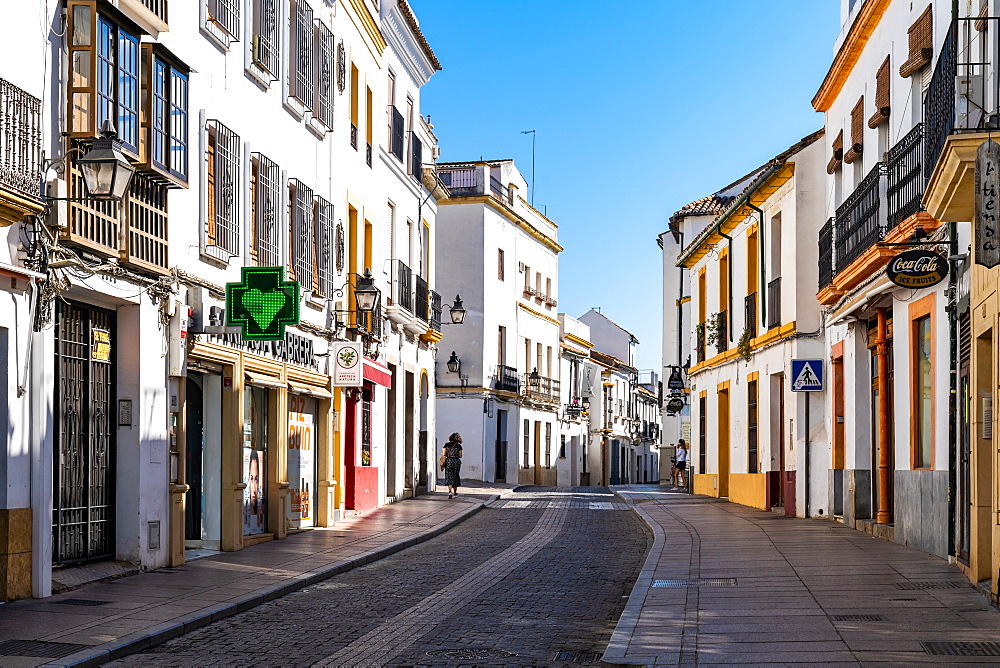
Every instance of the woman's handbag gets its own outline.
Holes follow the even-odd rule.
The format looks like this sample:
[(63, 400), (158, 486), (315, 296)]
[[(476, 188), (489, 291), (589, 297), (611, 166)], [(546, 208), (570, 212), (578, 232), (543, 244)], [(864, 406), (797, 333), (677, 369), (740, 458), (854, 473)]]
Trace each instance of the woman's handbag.
[(446, 462), (447, 456), (447, 454), (443, 452), (439, 458), (439, 466), (441, 470), (444, 470)]

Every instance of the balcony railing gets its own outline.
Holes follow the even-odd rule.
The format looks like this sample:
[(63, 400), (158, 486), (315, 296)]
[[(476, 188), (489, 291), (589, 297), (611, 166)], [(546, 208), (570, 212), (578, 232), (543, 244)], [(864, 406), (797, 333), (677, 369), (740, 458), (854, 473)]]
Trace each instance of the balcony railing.
[(428, 321), (429, 315), (429, 293), (426, 280), (418, 275), (414, 275), (414, 314), (423, 321)]
[(350, 130), (350, 144), (353, 149), (358, 150), (358, 127), (353, 123), (351, 123)]
[(820, 230), (818, 243), (819, 249), (818, 267), (819, 289), (821, 290), (832, 283), (835, 272), (835, 256), (834, 241), (835, 219), (831, 217), (823, 226)]
[(717, 336), (715, 344), (717, 353), (723, 353), (728, 349), (729, 339), (729, 329), (728, 325), (729, 319), (729, 314), (728, 310), (723, 310), (717, 314), (717, 330), (716, 332)]
[(883, 217), (879, 215), (883, 197), (884, 181), (881, 176), (884, 172), (884, 163), (877, 163), (855, 190), (836, 210), (836, 234), (837, 240), (836, 269), (838, 273), (885, 236), (886, 229)]
[(413, 272), (406, 264), (399, 260), (395, 260), (394, 281), (392, 298), (393, 297), (394, 304), (413, 312)]
[(41, 128), (41, 101), (5, 80), (0, 79), (0, 183), (22, 194), (35, 198), (40, 197), (42, 139)]
[(168, 4), (168, 0), (140, 0), (141, 4), (147, 8), (161, 20), (166, 24), (168, 21), (168, 15), (167, 10)]
[(751, 336), (755, 337), (758, 331), (757, 322), (757, 293), (755, 292), (745, 296), (745, 329), (750, 331)]
[(444, 169), (440, 169), (440, 176), (444, 184), (453, 191), (465, 189), (474, 189), (476, 186), (476, 171), (474, 167), (468, 168)]
[(526, 397), (548, 401), (559, 401), (560, 383), (558, 380), (541, 376), (532, 378), (532, 374), (524, 374), (524, 393)]
[(502, 184), (500, 180), (492, 176), (490, 178), (490, 188), (493, 195), (504, 202), (509, 203), (510, 201), (510, 196), (509, 189)]
[(497, 390), (516, 392), (519, 390), (519, 377), (516, 369), (505, 365), (498, 365), (494, 378), (493, 387)]
[(443, 310), (442, 305), (442, 298), (440, 294), (434, 291), (430, 291), (430, 316), (429, 325), (430, 329), (438, 332), (442, 331), (442, 323), (441, 319)]
[(779, 276), (768, 283), (767, 292), (767, 328), (770, 329), (781, 325), (781, 279)]
[(924, 125), (920, 122), (907, 135), (888, 151), (886, 155), (888, 228), (893, 227), (910, 216), (922, 210), (921, 201), (925, 190), (926, 180), (922, 166), (924, 155)]

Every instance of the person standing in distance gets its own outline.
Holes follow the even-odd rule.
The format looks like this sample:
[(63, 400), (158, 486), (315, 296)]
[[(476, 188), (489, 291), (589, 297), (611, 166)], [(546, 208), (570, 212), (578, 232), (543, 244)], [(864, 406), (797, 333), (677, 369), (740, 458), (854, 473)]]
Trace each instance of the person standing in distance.
[(444, 445), (445, 465), (445, 481), (449, 491), (449, 500), (458, 494), (458, 488), (460, 485), (460, 478), (462, 451), (462, 439), (460, 434), (456, 432), (449, 437), (449, 441)]
[(689, 453), (686, 442), (679, 438), (675, 453), (675, 464), (673, 472), (674, 484), (675, 489), (684, 487), (685, 472)]

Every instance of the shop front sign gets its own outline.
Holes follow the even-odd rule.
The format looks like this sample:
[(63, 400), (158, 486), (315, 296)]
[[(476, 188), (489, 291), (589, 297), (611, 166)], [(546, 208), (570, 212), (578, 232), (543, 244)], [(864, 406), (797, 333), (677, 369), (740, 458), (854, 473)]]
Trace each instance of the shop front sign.
[(285, 281), (284, 267), (242, 267), (240, 282), (226, 284), (226, 302), (227, 326), (241, 327), (243, 339), (262, 341), (285, 340), (285, 326), (300, 323), (299, 301), (300, 290), (298, 281)]
[(991, 269), (1000, 263), (1000, 228), (997, 217), (1000, 210), (1000, 144), (990, 139), (980, 144), (977, 151), (975, 175), (974, 244), (974, 258), (976, 263)]
[(363, 372), (362, 342), (338, 342), (333, 344), (333, 359), (334, 363), (333, 380), (334, 386), (349, 387), (361, 387), (364, 381)]
[(280, 341), (259, 341), (243, 339), (239, 334), (233, 334), (211, 335), (209, 340), (217, 342), (255, 354), (284, 362), (311, 368), (318, 369), (318, 362), (314, 351), (313, 340), (290, 332), (285, 335), (285, 339)]
[(892, 258), (886, 268), (887, 276), (891, 282), (901, 287), (914, 289), (931, 287), (938, 284), (944, 280), (948, 273), (948, 263), (946, 259), (937, 253), (924, 250), (909, 250), (901, 253)]

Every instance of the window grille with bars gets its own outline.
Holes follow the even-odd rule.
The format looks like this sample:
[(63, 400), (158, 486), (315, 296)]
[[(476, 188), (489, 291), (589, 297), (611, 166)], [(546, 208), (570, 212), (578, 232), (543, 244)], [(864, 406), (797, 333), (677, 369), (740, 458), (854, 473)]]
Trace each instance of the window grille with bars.
[(260, 153), (252, 153), (251, 158), (251, 207), (253, 243), (251, 253), (256, 265), (272, 267), (280, 265), (280, 247), (279, 224), (281, 207), (280, 172), (278, 165)]
[(392, 138), (390, 152), (402, 162), (404, 154), (405, 134), (405, 125), (404, 118), (397, 108), (391, 107), (392, 127)]
[(334, 37), (331, 31), (321, 22), (316, 23), (316, 42), (318, 55), (316, 69), (316, 106), (315, 115), (326, 127), (332, 129), (333, 125), (333, 111), (334, 72), (336, 65), (336, 61)]
[(908, 30), (908, 41), (909, 51), (907, 60), (901, 65), (899, 70), (900, 76), (907, 78), (918, 72), (931, 62), (933, 54), (933, 34), (932, 5), (928, 5), (926, 9)]
[(223, 124), (215, 120), (209, 120), (207, 124), (208, 142), (206, 178), (206, 206), (205, 245), (207, 254), (227, 262), (230, 258), (241, 254), (240, 237), (239, 185), (240, 179), (239, 156), (240, 137)]
[(411, 156), (410, 173), (418, 179), (422, 178), (422, 142), (413, 134), (411, 145)]
[(346, 49), (342, 39), (338, 41), (337, 50), (337, 88), (339, 93), (341, 94), (345, 91), (347, 78), (346, 67)]
[(545, 468), (550, 469), (551, 467), (551, 451), (552, 429), (552, 424), (546, 421), (545, 426)]
[(240, 9), (241, 0), (207, 0), (207, 10), (205, 19), (205, 27), (208, 32), (228, 46), (239, 39)]
[(315, 228), (314, 234), (316, 246), (315, 283), (317, 291), (329, 299), (334, 289), (334, 283), (336, 274), (334, 268), (335, 237), (334, 220), (334, 206), (322, 197), (316, 197), (314, 222)]
[(868, 119), (868, 127), (873, 129), (876, 128), (889, 118), (890, 108), (890, 79), (891, 75), (890, 64), (890, 58), (888, 55), (877, 72), (876, 77), (875, 110), (874, 114)]
[(844, 156), (844, 163), (851, 164), (856, 161), (863, 154), (864, 122), (864, 96), (862, 96), (856, 104), (851, 113), (851, 146)]
[(278, 31), (278, 11), (277, 0), (253, 0), (252, 9), (253, 14), (252, 19), (251, 54), (252, 62), (270, 76), (272, 81), (277, 80), (279, 75), (280, 49)]
[(294, 279), (299, 282), (303, 290), (312, 289), (313, 281), (313, 232), (312, 228), (313, 200), (313, 191), (296, 179), (291, 179), (289, 183), (289, 197), (291, 213), (291, 219), (289, 245), (289, 263)]
[(345, 236), (343, 224), (339, 220), (336, 229), (336, 269), (338, 273), (343, 273), (345, 266)]
[(289, 96), (297, 100), (308, 110), (312, 110), (314, 106), (314, 39), (313, 12), (309, 5), (302, 0), (292, 0), (290, 7), (292, 20), (290, 25), (289, 88)]
[(831, 159), (827, 166), (827, 173), (832, 175), (841, 164), (843, 159), (843, 130), (841, 130), (835, 139), (832, 144), (832, 154)]

